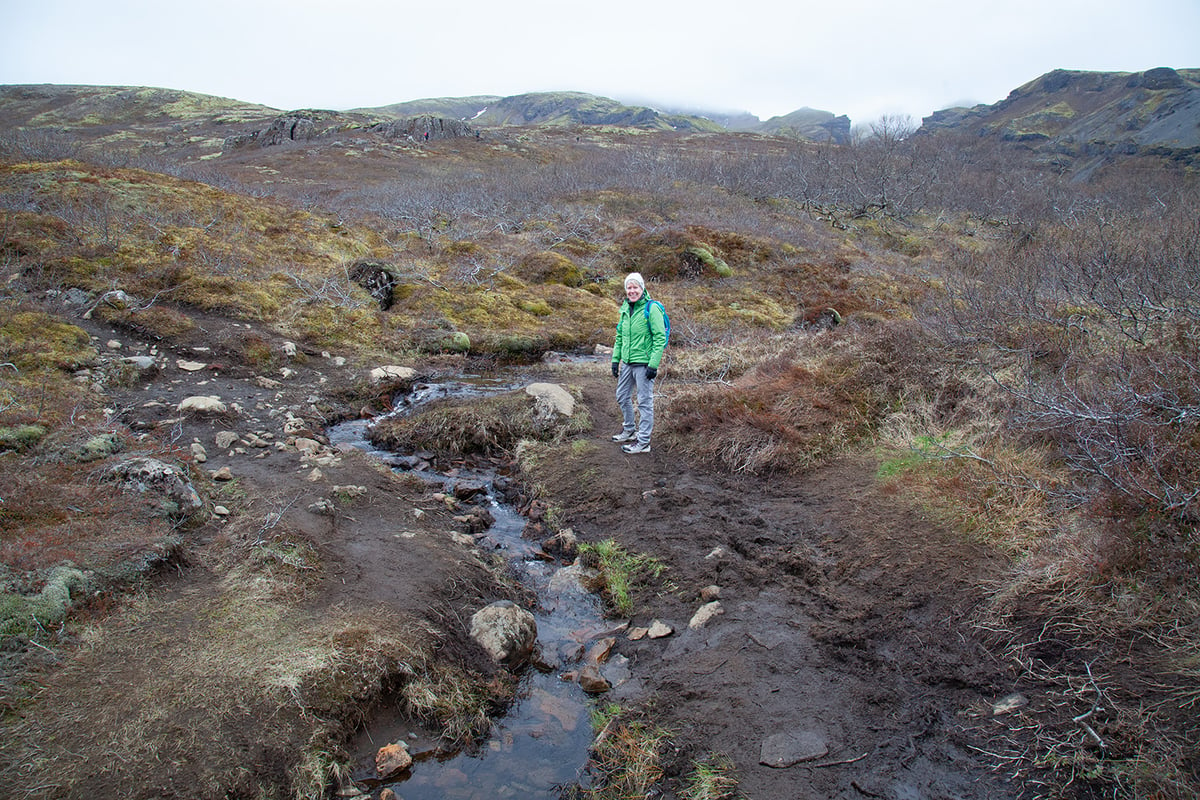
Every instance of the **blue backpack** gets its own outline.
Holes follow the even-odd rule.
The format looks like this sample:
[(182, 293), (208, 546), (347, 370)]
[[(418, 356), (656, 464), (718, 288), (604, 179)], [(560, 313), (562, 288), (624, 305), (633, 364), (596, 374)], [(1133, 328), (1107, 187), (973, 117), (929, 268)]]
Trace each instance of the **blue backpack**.
[(661, 302), (653, 299), (647, 298), (648, 302), (644, 305), (644, 311), (648, 329), (650, 329), (650, 324), (649, 320), (650, 314), (650, 308), (652, 304), (656, 304), (662, 311), (664, 323), (664, 329), (666, 341), (664, 344), (664, 349), (669, 342), (670, 332), (670, 320), (665, 308)]

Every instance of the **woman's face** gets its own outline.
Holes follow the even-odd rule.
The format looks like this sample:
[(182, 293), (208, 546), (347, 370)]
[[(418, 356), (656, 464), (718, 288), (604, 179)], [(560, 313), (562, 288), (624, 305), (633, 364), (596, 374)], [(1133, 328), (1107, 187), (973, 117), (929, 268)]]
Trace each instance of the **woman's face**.
[(635, 303), (639, 300), (643, 293), (643, 290), (641, 286), (635, 282), (631, 282), (626, 285), (625, 289), (627, 297), (630, 303)]

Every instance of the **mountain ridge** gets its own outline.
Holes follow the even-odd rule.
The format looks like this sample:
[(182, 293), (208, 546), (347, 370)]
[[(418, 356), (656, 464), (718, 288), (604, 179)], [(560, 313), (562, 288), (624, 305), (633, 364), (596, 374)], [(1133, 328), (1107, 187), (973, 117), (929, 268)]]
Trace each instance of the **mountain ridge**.
[(995, 104), (943, 109), (923, 119), (921, 129), (926, 134), (949, 130), (972, 135), (994, 138), (1064, 156), (1091, 156), (1121, 154), (1156, 153), (1184, 157), (1200, 156), (1200, 69), (1178, 69), (1160, 67), (1140, 72), (1098, 72), (1057, 69), (1013, 89), (1007, 97)]
[[(847, 116), (805, 107), (764, 121), (745, 111), (718, 112), (692, 108), (660, 108), (574, 91), (416, 99), (366, 109), (285, 111), (262, 105), (181, 90), (150, 87), (28, 84), (0, 86), (0, 131), (78, 133), (119, 146), (134, 127), (148, 140), (190, 146), (197, 152), (233, 141), (309, 138), (353, 130), (439, 130), (467, 136), (490, 128), (592, 126), (656, 131), (751, 133), (817, 142), (849, 143), (852, 123)], [(919, 134), (955, 133), (996, 139), (1058, 158), (1104, 159), (1135, 154), (1155, 154), (1190, 161), (1200, 159), (1200, 69), (1159, 67), (1140, 72), (1103, 72), (1057, 69), (1024, 83), (998, 103), (942, 109), (922, 118)], [(419, 117), (446, 121), (414, 123)]]

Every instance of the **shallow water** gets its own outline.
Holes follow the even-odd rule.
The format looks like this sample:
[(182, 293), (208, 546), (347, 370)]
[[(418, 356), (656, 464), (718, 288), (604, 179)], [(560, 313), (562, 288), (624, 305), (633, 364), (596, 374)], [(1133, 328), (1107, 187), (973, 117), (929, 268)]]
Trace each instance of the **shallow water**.
[[(573, 783), (586, 784), (585, 766), (593, 736), (589, 712), (596, 701), (563, 674), (578, 668), (587, 645), (611, 631), (613, 624), (603, 618), (598, 598), (581, 587), (573, 570), (539, 558), (536, 544), (520, 537), (526, 521), (516, 511), (498, 500), (492, 473), (459, 471), (455, 479), (478, 481), (488, 487), (486, 503), (495, 520), (481, 544), (503, 553), (517, 578), (537, 595), (539, 607), (529, 609), (537, 621), (539, 654), (546, 671), (528, 667), (519, 675), (519, 690), (506, 715), (494, 721), (488, 740), (468, 751), (444, 753), (422, 728), (408, 725), (401, 714), (380, 715), (352, 744), (356, 759), (352, 779), (375, 796), (386, 786), (405, 800), (484, 800), (488, 798), (559, 798), (559, 788)], [(410, 413), (428, 400), (511, 390), (513, 385), (496, 382), (491, 388), (476, 383), (424, 385), (396, 403), (397, 413)], [(379, 746), (405, 740), (415, 764), (397, 778), (382, 782), (375, 773), (374, 758)], [(374, 448), (366, 439), (369, 422), (355, 421), (332, 427), (328, 432), (332, 444), (356, 446), (388, 463), (396, 454)], [(615, 685), (626, 675), (620, 660), (605, 665), (606, 675)], [(450, 483), (453, 479), (431, 473), (419, 473), (432, 482)]]

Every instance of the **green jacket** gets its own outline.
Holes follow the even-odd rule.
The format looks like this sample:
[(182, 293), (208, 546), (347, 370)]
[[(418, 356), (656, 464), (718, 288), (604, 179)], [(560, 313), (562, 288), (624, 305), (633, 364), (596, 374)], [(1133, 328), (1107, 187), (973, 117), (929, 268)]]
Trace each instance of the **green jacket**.
[(644, 294), (632, 307), (627, 300), (622, 303), (619, 321), (617, 325), (612, 359), (614, 363), (622, 362), (636, 364), (645, 364), (656, 369), (660, 366), (667, 340), (663, 312), (660, 306), (656, 304), (651, 305), (648, 321), (644, 305), (649, 301), (648, 295)]

